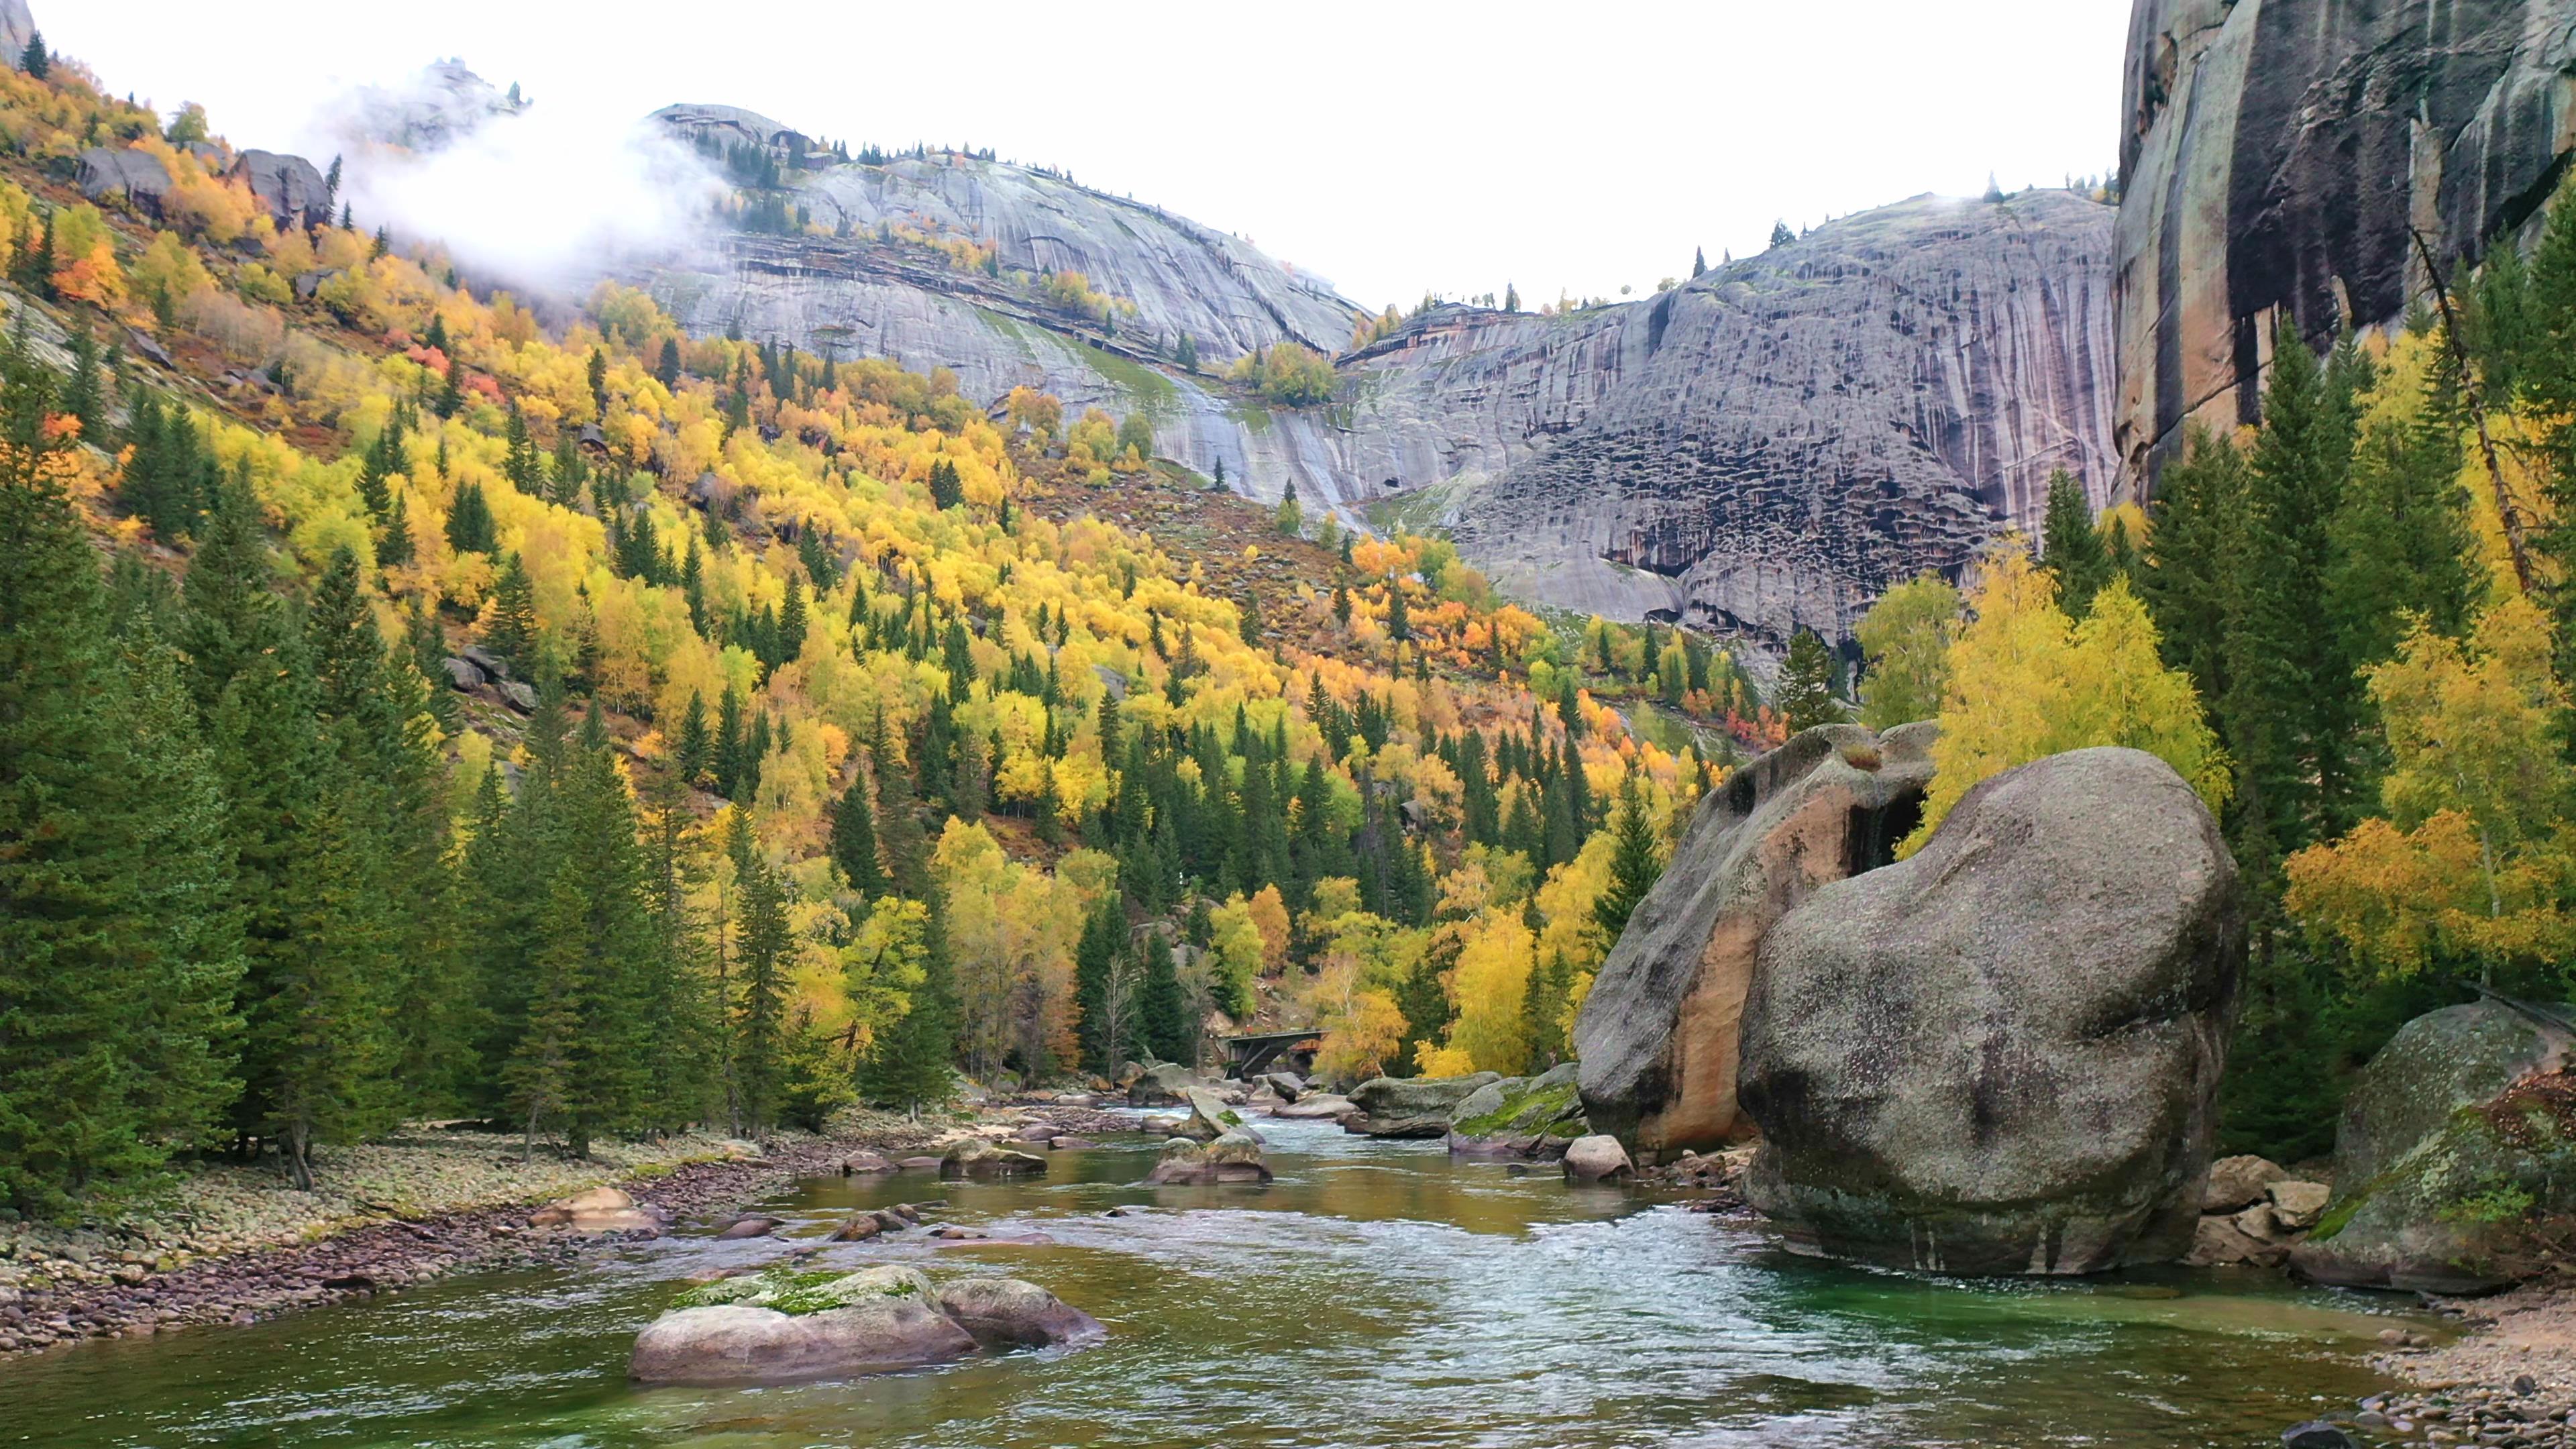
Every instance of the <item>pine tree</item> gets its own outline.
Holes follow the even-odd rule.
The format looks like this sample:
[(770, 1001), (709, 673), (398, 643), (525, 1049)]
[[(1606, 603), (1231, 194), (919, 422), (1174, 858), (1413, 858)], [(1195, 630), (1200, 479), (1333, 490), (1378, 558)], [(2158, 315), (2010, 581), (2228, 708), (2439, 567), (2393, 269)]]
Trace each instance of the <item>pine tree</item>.
[(917, 917), (923, 980), (911, 989), (905, 1015), (878, 1034), (870, 1054), (861, 1064), (860, 1089), (867, 1099), (913, 1111), (946, 1105), (956, 1094), (955, 1058), (956, 1012), (953, 978), (941, 908), (933, 899)]
[(879, 859), (877, 838), (865, 770), (857, 770), (833, 809), (830, 843), (832, 857), (849, 886), (863, 901), (887, 893), (892, 884)]
[(703, 694), (693, 691), (679, 731), (676, 758), (677, 776), (684, 784), (693, 785), (705, 776), (713, 757), (713, 743), (708, 730)]
[(1117, 1029), (1125, 1015), (1123, 1004), (1112, 1000), (1119, 985), (1116, 966), (1125, 938), (1123, 909), (1114, 892), (1088, 915), (1075, 952), (1075, 993), (1080, 1062), (1084, 1070), (1106, 1076), (1116, 1071), (1125, 1045)]
[(535, 677), (540, 671), (539, 634), (531, 582), (517, 554), (504, 554), (485, 619), (484, 646), (524, 676)]
[(1794, 635), (1776, 687), (1774, 703), (1793, 734), (1822, 725), (1841, 721), (1845, 716), (1830, 687), (1833, 667), (1827, 646), (1814, 632), (1801, 629)]
[(1613, 848), (1609, 882), (1593, 906), (1593, 919), (1602, 936), (1604, 948), (1617, 941), (1635, 910), (1662, 873), (1663, 859), (1657, 834), (1647, 816), (1641, 792), (1633, 775), (1622, 783), (1618, 808), (1612, 824)]
[(787, 913), (786, 884), (765, 856), (753, 834), (747, 812), (737, 805), (731, 813), (728, 848), (735, 867), (740, 985), (733, 1015), (736, 1131), (755, 1138), (764, 1137), (775, 1124), (781, 1094), (786, 1001), (793, 943)]
[(2089, 609), (2094, 596), (2109, 583), (2111, 564), (2101, 536), (2095, 529), (2091, 508), (2080, 483), (2067, 470), (2054, 470), (2049, 482), (2043, 525), (2043, 564), (2057, 580), (2059, 608), (2071, 619), (2080, 621)]
[(666, 337), (662, 343), (654, 374), (661, 386), (667, 390), (675, 390), (678, 384), (682, 366), (680, 348), (676, 337)]
[(1187, 1063), (1195, 1060), (1196, 1032), (1189, 1020), (1169, 941), (1158, 931), (1148, 931), (1144, 952), (1142, 974), (1137, 986), (1137, 1046), (1158, 1061)]
[(481, 485), (475, 482), (465, 482), (456, 489), (446, 524), (446, 536), (451, 549), (459, 553), (491, 553), (497, 548), (496, 525)]
[(51, 58), (40, 31), (33, 31), (19, 58), (19, 68), (33, 79), (43, 81), (49, 79)]

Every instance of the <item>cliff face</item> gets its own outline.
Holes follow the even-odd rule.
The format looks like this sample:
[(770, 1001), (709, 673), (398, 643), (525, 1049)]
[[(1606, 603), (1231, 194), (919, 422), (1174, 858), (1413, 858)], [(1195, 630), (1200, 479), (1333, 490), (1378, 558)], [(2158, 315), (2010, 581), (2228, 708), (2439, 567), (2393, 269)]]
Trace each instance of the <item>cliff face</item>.
[(2117, 229), (2121, 380), (2116, 442), (2133, 475), (2141, 476), (2179, 446), (2190, 422), (2223, 427), (2254, 420), (2274, 319), (2286, 313), (2312, 348), (2326, 346), (2342, 328), (2396, 322), (2426, 287), (2417, 234), (2447, 273), (2538, 213), (2576, 143), (2576, 0), (2136, 0), (2126, 63), (2122, 165), (2125, 198)]
[[(759, 147), (782, 167), (790, 200), (835, 237), (735, 235), (640, 278), (690, 330), (786, 340), (814, 353), (887, 356), (915, 369), (950, 368), (965, 395), (994, 403), (1021, 384), (1155, 423), (1158, 452), (1268, 502), (1293, 489), (1311, 506), (1391, 510), (1412, 524), (1448, 523), (1470, 556), (1523, 596), (1615, 617), (1682, 617), (1779, 646), (1801, 625), (1838, 637), (1885, 584), (1927, 568), (1956, 569), (2002, 520), (2035, 527), (2051, 470), (2068, 467), (2102, 500), (2112, 479), (2111, 209), (2067, 193), (2031, 193), (1997, 205), (1921, 198), (1843, 221), (1648, 300), (1552, 317), (1440, 306), (1340, 363), (1341, 396), (1325, 408), (1270, 409), (1176, 363), (1184, 333), (1206, 369), (1280, 340), (1337, 353), (1362, 310), (1238, 239), (1042, 172), (950, 155), (854, 166), (756, 112), (688, 105), (656, 118), (692, 144)], [(1078, 271), (1117, 307), (1105, 321), (1036, 284), (1047, 271)], [(991, 267), (941, 252), (941, 240), (996, 245)]]
[(1394, 464), (1419, 472), (1445, 467), (1471, 481), (1451, 509), (1462, 546), (1506, 586), (1548, 602), (1616, 617), (1673, 616), (1782, 646), (1796, 626), (1839, 637), (1884, 586), (1924, 569), (1957, 569), (2001, 521), (2036, 528), (2051, 471), (2068, 468), (2100, 502), (2109, 488), (2113, 342), (2109, 280), (2110, 209), (2066, 192), (2036, 192), (1999, 204), (1921, 198), (1843, 220), (1646, 302), (1560, 319), (1516, 317), (1404, 334), (1373, 390), (1370, 355), (1346, 364), (1362, 374), (1359, 428), (1376, 427)]

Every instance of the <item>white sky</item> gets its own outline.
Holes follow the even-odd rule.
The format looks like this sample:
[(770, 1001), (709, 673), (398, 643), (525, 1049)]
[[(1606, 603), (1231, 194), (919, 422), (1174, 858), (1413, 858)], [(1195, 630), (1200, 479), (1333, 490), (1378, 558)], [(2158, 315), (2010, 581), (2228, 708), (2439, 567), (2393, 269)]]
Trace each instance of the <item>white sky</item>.
[(89, 63), (107, 86), (171, 108), (197, 99), (235, 145), (295, 149), (312, 111), (350, 84), (391, 81), (433, 58), (455, 55), (501, 87), (516, 79), (539, 105), (623, 120), (676, 101), (735, 103), (833, 140), (981, 145), (1241, 234), (1371, 306), (1518, 287), (1527, 302), (1616, 292), (1687, 271), (1693, 249), (1760, 251), (1776, 217), (1796, 228), (1926, 191), (1974, 195), (1993, 172), (2008, 189), (2108, 171), (2116, 162), (2119, 86), (2129, 0), (1702, 0), (1697, 5), (1604, 0), (1564, 8), (1318, 0), (1273, 7), (1143, 2), (1071, 8), (996, 0), (969, 6), (775, 0), (734, 8), (656, 1), (444, 0), (438, 5), (349, 6), (307, 16), (169, 0), (30, 0), (51, 46)]

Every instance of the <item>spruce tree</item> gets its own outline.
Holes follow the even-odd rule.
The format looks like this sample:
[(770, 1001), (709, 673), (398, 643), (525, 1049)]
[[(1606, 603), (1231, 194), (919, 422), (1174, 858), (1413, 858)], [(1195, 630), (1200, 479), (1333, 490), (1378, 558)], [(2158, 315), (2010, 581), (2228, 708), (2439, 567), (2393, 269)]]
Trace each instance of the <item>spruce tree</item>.
[(1634, 911), (1662, 873), (1663, 859), (1657, 834), (1646, 813), (1642, 794), (1633, 775), (1622, 782), (1618, 809), (1612, 822), (1613, 844), (1609, 883), (1593, 904), (1593, 920), (1601, 934), (1605, 950), (1619, 939)]
[(1158, 930), (1147, 932), (1141, 977), (1137, 986), (1137, 1044), (1157, 1061), (1187, 1063), (1195, 1059), (1196, 1031), (1190, 1023), (1170, 944)]
[(863, 901), (885, 894), (892, 885), (879, 859), (877, 838), (865, 770), (856, 770), (835, 806), (831, 825), (830, 848), (832, 857), (849, 886)]
[(2043, 525), (2043, 565), (2057, 580), (2059, 608), (2071, 619), (2080, 621), (2089, 611), (2092, 598), (2108, 584), (2112, 567), (2101, 536), (2095, 529), (2091, 508), (2080, 483), (2067, 471), (2059, 468), (2050, 476)]
[(1810, 630), (1801, 629), (1794, 635), (1775, 690), (1774, 704), (1792, 734), (1844, 719), (1844, 713), (1831, 688), (1833, 665), (1829, 650), (1820, 637)]
[(484, 645), (523, 676), (534, 677), (540, 673), (539, 636), (531, 582), (517, 554), (504, 554), (485, 617)]
[(860, 1090), (867, 1099), (917, 1113), (924, 1107), (941, 1107), (953, 1100), (956, 1092), (955, 1056), (956, 1010), (952, 971), (941, 909), (935, 899), (926, 903), (920, 924), (923, 980), (911, 990), (905, 1014), (879, 1033), (860, 1071)]
[(1112, 1001), (1119, 984), (1116, 969), (1118, 956), (1125, 943), (1124, 912), (1114, 891), (1087, 916), (1075, 953), (1075, 993), (1080, 1063), (1084, 1070), (1104, 1076), (1116, 1072), (1124, 1043), (1117, 1039), (1123, 1004)]
[(748, 813), (737, 805), (731, 813), (728, 847), (734, 864), (739, 985), (733, 1012), (734, 1109), (737, 1132), (756, 1138), (766, 1136), (775, 1124), (781, 1094), (786, 1002), (793, 941), (787, 914), (786, 882), (768, 861), (752, 831)]

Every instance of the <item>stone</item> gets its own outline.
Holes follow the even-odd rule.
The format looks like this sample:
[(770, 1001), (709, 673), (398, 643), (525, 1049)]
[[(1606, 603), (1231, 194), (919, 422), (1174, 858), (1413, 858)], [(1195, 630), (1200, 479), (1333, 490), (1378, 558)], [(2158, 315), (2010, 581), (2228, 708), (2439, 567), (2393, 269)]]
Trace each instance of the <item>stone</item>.
[(2268, 1184), (2267, 1191), (2271, 1214), (2285, 1231), (2305, 1231), (2313, 1228), (2322, 1217), (2331, 1197), (2331, 1187), (2321, 1183), (2284, 1180)]
[(901, 1159), (897, 1166), (902, 1170), (934, 1170), (943, 1166), (943, 1159), (939, 1157), (920, 1155)]
[(1283, 1120), (1339, 1120), (1360, 1115), (1359, 1108), (1347, 1098), (1335, 1094), (1311, 1093), (1294, 1103), (1275, 1109), (1271, 1115)]
[(2492, 999), (2431, 1012), (2407, 1022), (2356, 1076), (2337, 1129), (2331, 1197), (2313, 1232), (2292, 1254), (2293, 1271), (2316, 1282), (2450, 1295), (2492, 1291), (2536, 1272), (2558, 1255), (2533, 1232), (2534, 1221), (2576, 1212), (2576, 1085), (2566, 1073), (2576, 1041), (2565, 1027)]
[(1188, 1116), (1176, 1130), (1177, 1134), (1203, 1141), (1213, 1141), (1231, 1131), (1243, 1132), (1259, 1141), (1259, 1134), (1244, 1124), (1240, 1115), (1225, 1105), (1213, 1092), (1201, 1087), (1192, 1086), (1183, 1089), (1183, 1099), (1190, 1109)]
[(1343, 1120), (1346, 1130), (1376, 1137), (1410, 1139), (1446, 1137), (1453, 1109), (1480, 1088), (1503, 1080), (1499, 1073), (1489, 1071), (1451, 1078), (1375, 1078), (1353, 1089), (1348, 1099), (1361, 1115)]
[(844, 1162), (844, 1171), (849, 1174), (866, 1175), (890, 1173), (898, 1170), (897, 1165), (885, 1157), (873, 1151), (862, 1150), (852, 1153)]
[(2396, 0), (2357, 6), (2242, 5), (2228, 0), (2139, 0), (2132, 10), (2125, 68), (2120, 168), (2124, 191), (2116, 228), (2118, 395), (2114, 402), (2115, 449), (2137, 479), (2177, 454), (2192, 424), (2223, 432), (2257, 417), (2259, 376), (2271, 356), (2270, 317), (2285, 312), (2310, 348), (2326, 348), (2347, 327), (2394, 325), (2424, 293), (2417, 230), (2447, 275), (2532, 230), (2569, 154), (2564, 117), (2571, 9), (2566, 0)]
[(322, 173), (303, 157), (254, 149), (241, 152), (230, 174), (245, 181), (257, 201), (278, 224), (300, 226), (323, 225), (332, 221), (330, 192)]
[(1605, 1134), (1595, 1134), (1577, 1139), (1566, 1146), (1562, 1168), (1566, 1181), (1573, 1183), (1616, 1182), (1633, 1179), (1634, 1169), (1628, 1154), (1618, 1138)]
[(530, 1216), (530, 1226), (565, 1226), (584, 1233), (641, 1231), (658, 1234), (662, 1227), (661, 1221), (641, 1209), (630, 1195), (615, 1187), (601, 1187), (553, 1201)]
[(1819, 888), (1765, 936), (1744, 1013), (1741, 1095), (1764, 1140), (1742, 1189), (1793, 1251), (1958, 1275), (2086, 1273), (2183, 1257), (2194, 1241), (2215, 1126), (2215, 1099), (2245, 946), (2236, 869), (2207, 807), (2169, 765), (2144, 751), (2098, 747), (2047, 757), (1978, 784), (1911, 859)]
[(1734, 773), (1698, 806), (1670, 862), (1606, 957), (1573, 1028), (1583, 1107), (1592, 1125), (1617, 1135), (1649, 1166), (1668, 1161), (1683, 1150), (1716, 1148), (1753, 1135), (1737, 1097), (1742, 1016), (1762, 937), (1778, 919), (1826, 884), (1889, 863), (1895, 844), (1916, 826), (1931, 777), (1931, 725), (1906, 726), (1881, 735), (1845, 724), (1803, 733)]
[(845, 1222), (831, 1235), (831, 1241), (838, 1242), (868, 1241), (880, 1236), (886, 1229), (882, 1220), (872, 1214), (853, 1217)]
[(1074, 1346), (1097, 1343), (1106, 1337), (1106, 1328), (1094, 1317), (1074, 1308), (1037, 1285), (1016, 1279), (978, 1276), (953, 1280), (937, 1292), (940, 1308), (979, 1343), (989, 1348)]
[(2319, 1419), (2297, 1425), (2281, 1433), (2281, 1440), (2286, 1449), (2361, 1449), (2360, 1442), (2349, 1432), (2339, 1425)]
[(973, 1336), (928, 1301), (884, 1299), (800, 1316), (746, 1304), (685, 1308), (662, 1315), (639, 1334), (629, 1364), (629, 1378), (646, 1383), (726, 1384), (783, 1382), (891, 1371), (953, 1360), (975, 1350)]
[(1206, 1185), (1236, 1183), (1267, 1183), (1273, 1179), (1260, 1142), (1238, 1128), (1204, 1144), (1190, 1137), (1175, 1137), (1166, 1142), (1146, 1182), (1153, 1185)]
[(478, 646), (471, 646), (459, 651), (459, 656), (479, 669), (486, 677), (496, 680), (505, 680), (512, 677), (512, 671), (507, 662), (497, 654)]
[(140, 215), (160, 219), (173, 179), (160, 159), (143, 150), (94, 147), (81, 153), (76, 181), (83, 195), (91, 201), (123, 200)]
[(1057, 1129), (1051, 1124), (1044, 1122), (1034, 1122), (1023, 1127), (1014, 1134), (1014, 1140), (1035, 1143), (1047, 1142), (1057, 1135)]
[(766, 1215), (751, 1214), (736, 1218), (716, 1235), (721, 1240), (736, 1240), (767, 1236), (785, 1223), (784, 1219)]
[(2242, 1155), (2219, 1159), (2211, 1164), (2201, 1203), (2202, 1212), (2232, 1212), (2264, 1199), (2269, 1185), (2288, 1177), (2287, 1170), (2259, 1156)]
[(495, 686), (506, 704), (518, 713), (532, 715), (538, 706), (539, 698), (535, 689), (530, 685), (521, 681), (501, 680)]
[(1268, 1086), (1283, 1102), (1294, 1103), (1308, 1090), (1306, 1083), (1295, 1074), (1288, 1072), (1272, 1072), (1264, 1074), (1259, 1080), (1262, 1084)]
[(968, 1138), (952, 1146), (939, 1164), (943, 1178), (991, 1178), (1017, 1176), (1043, 1176), (1048, 1170), (1046, 1158), (977, 1138)]
[(1060, 1135), (1050, 1139), (1048, 1144), (1051, 1150), (1070, 1150), (1096, 1147), (1100, 1144), (1095, 1141), (1084, 1137), (1068, 1135)]
[(1141, 1070), (1127, 1088), (1130, 1105), (1140, 1107), (1186, 1105), (1185, 1091), (1200, 1084), (1195, 1071), (1177, 1064), (1160, 1063)]
[(452, 689), (461, 692), (470, 691), (486, 683), (486, 677), (481, 669), (469, 661), (461, 658), (447, 658), (442, 661), (442, 668), (449, 679)]
[(1577, 1086), (1577, 1066), (1569, 1061), (1533, 1078), (1513, 1078), (1487, 1084), (1461, 1101), (1453, 1111), (1445, 1143), (1453, 1156), (1545, 1159), (1561, 1155), (1567, 1144), (1589, 1132)]

